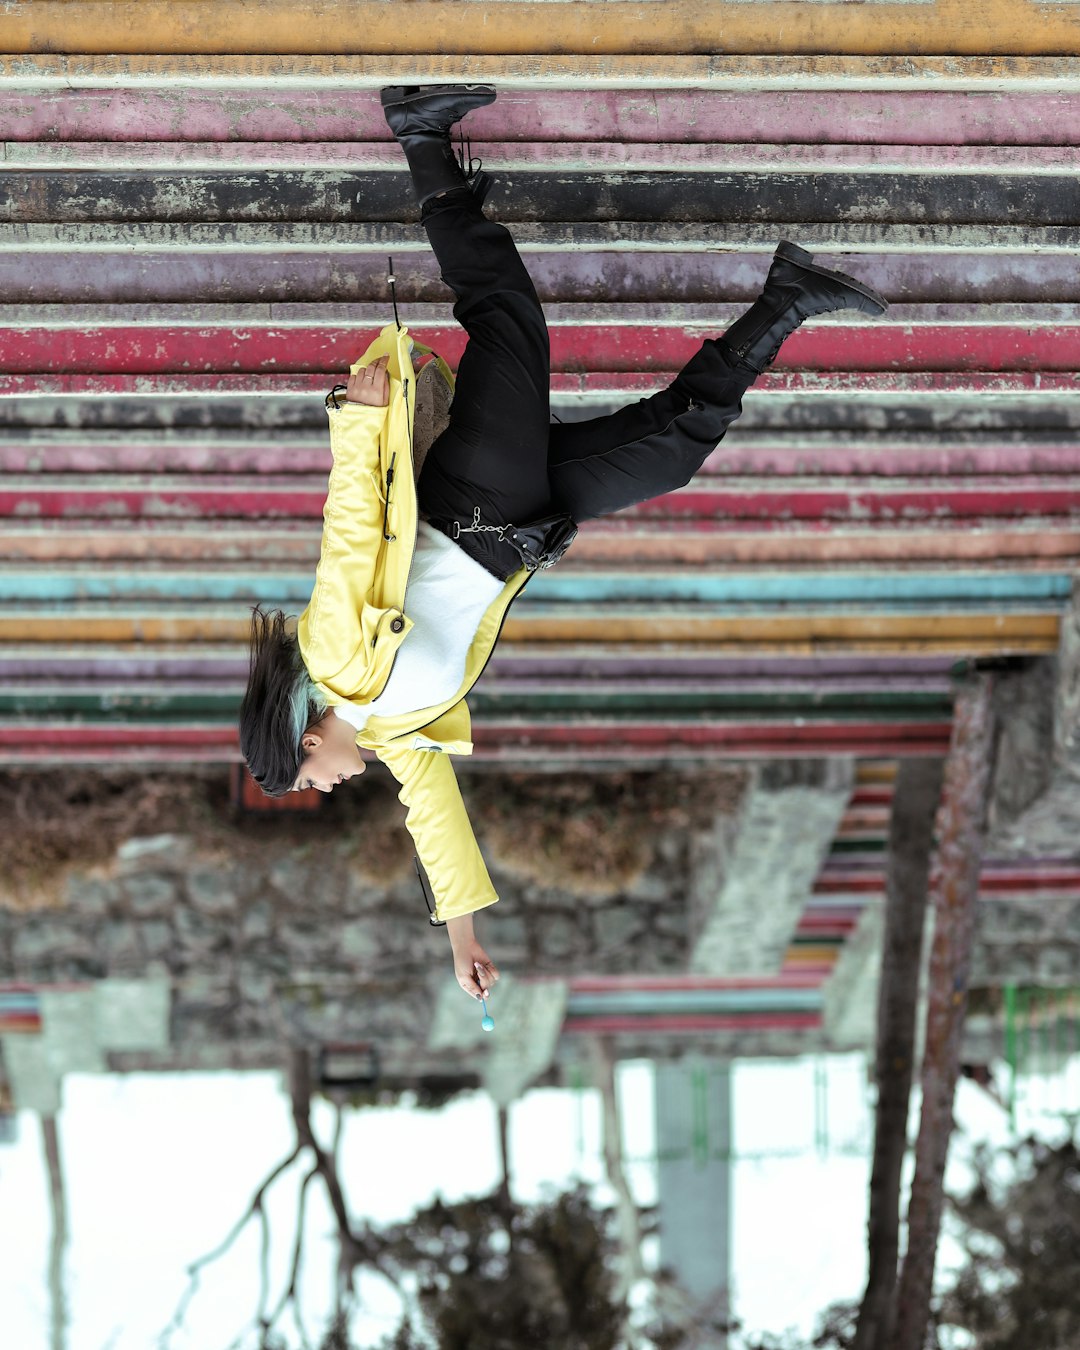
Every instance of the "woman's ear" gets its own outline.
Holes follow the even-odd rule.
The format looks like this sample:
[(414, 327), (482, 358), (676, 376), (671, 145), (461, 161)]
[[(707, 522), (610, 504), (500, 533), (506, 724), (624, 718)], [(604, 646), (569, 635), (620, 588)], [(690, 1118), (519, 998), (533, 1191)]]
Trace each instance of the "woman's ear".
[(304, 734), (301, 740), (301, 748), (309, 752), (318, 748), (322, 744), (323, 736), (314, 728), (309, 728)]

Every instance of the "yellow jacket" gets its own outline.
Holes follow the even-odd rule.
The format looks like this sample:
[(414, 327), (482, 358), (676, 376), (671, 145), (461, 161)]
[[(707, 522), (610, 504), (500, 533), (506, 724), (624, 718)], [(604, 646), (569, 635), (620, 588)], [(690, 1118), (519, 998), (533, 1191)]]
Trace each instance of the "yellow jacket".
[[(406, 593), (417, 533), (418, 509), (412, 459), (415, 382), (407, 327), (386, 326), (351, 370), (389, 355), (390, 399), (385, 408), (346, 402), (328, 410), (333, 461), (325, 507), (321, 552), (312, 596), (298, 623), (298, 641), (307, 670), (331, 706), (346, 702), (362, 707), (382, 693), (398, 650), (413, 625), (407, 616)], [(408, 828), (434, 893), (437, 918), (447, 919), (480, 909), (498, 900), (474, 836), (448, 755), (472, 753), (470, 717), (465, 697), (487, 664), (509, 606), (529, 577), (522, 566), (488, 608), (469, 651), (462, 686), (450, 700), (421, 714), (372, 717), (356, 737), (358, 744), (373, 751), (398, 780)], [(453, 377), (443, 363), (442, 371), (452, 385)]]

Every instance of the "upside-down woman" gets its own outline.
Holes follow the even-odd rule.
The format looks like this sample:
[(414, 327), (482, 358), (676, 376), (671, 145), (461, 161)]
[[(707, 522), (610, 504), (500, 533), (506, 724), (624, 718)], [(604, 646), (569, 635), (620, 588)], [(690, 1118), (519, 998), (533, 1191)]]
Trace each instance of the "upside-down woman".
[(255, 611), (250, 676), (241, 712), (241, 748), (254, 780), (271, 796), (311, 787), (327, 792), (366, 769), (359, 748), (374, 752), (398, 780), (408, 828), (431, 885), (435, 918), (447, 923), (457, 983), (475, 998), (490, 991), (499, 971), (475, 936), (473, 914), (497, 900), (461, 798), (449, 756), (472, 752), (467, 696), (491, 655), (509, 607), (536, 568), (554, 563), (571, 541), (576, 525), (685, 486), (741, 412), (741, 397), (774, 358), (783, 340), (809, 317), (847, 308), (880, 315), (886, 301), (852, 277), (817, 266), (810, 254), (785, 241), (779, 244), (760, 297), (722, 336), (706, 341), (669, 387), (613, 414), (567, 424), (550, 423), (548, 333), (538, 297), (508, 231), (482, 213), (487, 174), (467, 175), (451, 148), (450, 129), (469, 111), (495, 101), (490, 85), (383, 89), (384, 115), (406, 156), (426, 232), (468, 338), (455, 381), (441, 362), (431, 366), (453, 390), (448, 423), (431, 444), (416, 477), (417, 385), (412, 344), (405, 327), (385, 327), (327, 401), (333, 457), (314, 592), (294, 631), (281, 611)]

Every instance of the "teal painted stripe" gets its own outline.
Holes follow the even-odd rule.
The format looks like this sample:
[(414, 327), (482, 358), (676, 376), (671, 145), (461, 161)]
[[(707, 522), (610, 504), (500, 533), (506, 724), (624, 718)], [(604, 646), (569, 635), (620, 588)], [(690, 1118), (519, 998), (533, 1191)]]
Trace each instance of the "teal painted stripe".
[(569, 1016), (675, 1014), (682, 1013), (817, 1012), (824, 1006), (821, 991), (814, 989), (750, 989), (728, 990), (693, 990), (607, 991), (600, 993), (570, 993), (567, 1010)]
[[(565, 572), (544, 572), (534, 579), (521, 602), (532, 606), (605, 602), (624, 603), (704, 603), (712, 605), (788, 605), (871, 604), (897, 606), (964, 604), (1062, 604), (1070, 597), (1071, 577), (1066, 573), (753, 573), (712, 574), (693, 571), (631, 574)], [(56, 604), (101, 601), (133, 601), (249, 603), (262, 599), (295, 610), (305, 606), (313, 583), (311, 574), (183, 571), (68, 571), (36, 569), (0, 571), (0, 603)]]
[(636, 599), (714, 602), (728, 604), (755, 603), (910, 603), (964, 601), (1064, 601), (1071, 593), (1071, 578), (1068, 574), (934, 573), (756, 573), (708, 574), (688, 572), (666, 574), (610, 574), (577, 576), (570, 572), (545, 574), (535, 580), (525, 598), (543, 602), (578, 599), (628, 601)]

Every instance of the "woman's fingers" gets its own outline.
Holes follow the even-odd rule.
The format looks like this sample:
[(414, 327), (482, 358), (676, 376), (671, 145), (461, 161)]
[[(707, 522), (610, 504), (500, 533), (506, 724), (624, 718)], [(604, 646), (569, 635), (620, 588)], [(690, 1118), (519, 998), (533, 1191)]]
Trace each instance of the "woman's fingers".
[(499, 973), (493, 962), (487, 958), (486, 962), (476, 961), (474, 967), (476, 982), (484, 996), (488, 996), (493, 986), (499, 978)]
[(385, 355), (370, 364), (362, 367), (349, 375), (346, 388), (346, 401), (363, 403), (372, 406), (386, 406), (389, 396), (389, 382), (387, 371), (389, 356)]
[(499, 980), (499, 973), (493, 962), (488, 958), (485, 962), (476, 962), (476, 968), (477, 974), (482, 984), (486, 984), (489, 987)]
[(492, 963), (475, 962), (471, 972), (467, 970), (458, 971), (458, 979), (460, 987), (473, 998), (488, 997), (494, 984), (499, 978), (498, 972)]

